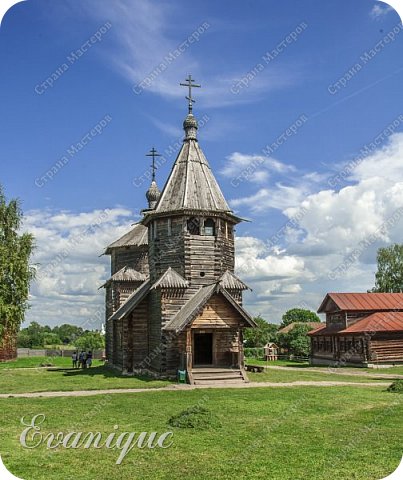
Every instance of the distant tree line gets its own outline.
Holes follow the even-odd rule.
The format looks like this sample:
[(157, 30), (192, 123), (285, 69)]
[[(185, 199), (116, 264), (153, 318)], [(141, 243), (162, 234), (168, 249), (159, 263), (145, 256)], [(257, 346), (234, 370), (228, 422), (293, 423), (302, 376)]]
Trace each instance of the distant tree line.
[(92, 350), (104, 348), (104, 336), (98, 331), (93, 331), (85, 330), (78, 326), (67, 324), (60, 325), (52, 328), (48, 326), (42, 326), (36, 322), (31, 322), (29, 326), (20, 330), (17, 339), (17, 346), (20, 348), (34, 348), (55, 347), (72, 346), (81, 350)]

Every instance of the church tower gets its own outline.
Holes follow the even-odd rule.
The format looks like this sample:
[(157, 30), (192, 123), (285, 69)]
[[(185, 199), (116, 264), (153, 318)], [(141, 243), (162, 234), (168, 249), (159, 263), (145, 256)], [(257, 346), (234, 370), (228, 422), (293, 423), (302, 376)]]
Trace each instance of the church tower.
[[(155, 178), (155, 157), (159, 156), (153, 148), (148, 156), (153, 156), (153, 172), (151, 185), (146, 195), (149, 204), (139, 225), (148, 230), (148, 277), (109, 319), (110, 323), (122, 321), (123, 336), (128, 338), (122, 347), (128, 351), (123, 357), (123, 370), (134, 371), (142, 366), (161, 374), (174, 375), (178, 369), (186, 370), (189, 381), (193, 383), (197, 365), (221, 367), (235, 367), (235, 378), (244, 380), (243, 362), (242, 329), (256, 325), (242, 306), (242, 292), (248, 288), (234, 273), (234, 227), (242, 220), (232, 212), (225, 199), (197, 139), (198, 124), (193, 112), (192, 88), (198, 87), (190, 75), (184, 84), (188, 89), (188, 114), (183, 122), (184, 134), (183, 144), (162, 192), (158, 189)], [(144, 334), (142, 353), (147, 349), (148, 355), (138, 363), (133, 344), (141, 341), (129, 332), (137, 329)], [(110, 341), (115, 342), (114, 335), (110, 335)]]

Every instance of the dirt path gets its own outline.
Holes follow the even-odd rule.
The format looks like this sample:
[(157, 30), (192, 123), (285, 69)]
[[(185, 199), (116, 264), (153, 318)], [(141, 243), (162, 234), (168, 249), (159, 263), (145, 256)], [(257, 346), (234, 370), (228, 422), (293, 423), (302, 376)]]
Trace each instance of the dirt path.
[(403, 379), (403, 375), (395, 374), (383, 374), (374, 372), (360, 371), (355, 372), (351, 371), (344, 371), (344, 368), (330, 368), (326, 369), (322, 367), (321, 368), (309, 367), (294, 367), (272, 366), (267, 366), (267, 365), (263, 367), (266, 369), (282, 370), (286, 370), (290, 371), (322, 373), (338, 375), (349, 376), (354, 376), (389, 379)]
[(88, 396), (115, 394), (122, 394), (171, 391), (182, 391), (213, 388), (217, 389), (238, 388), (262, 388), (266, 387), (279, 388), (286, 388), (303, 386), (322, 387), (355, 386), (353, 387), (384, 387), (390, 384), (387, 382), (367, 382), (363, 383), (351, 382), (321, 381), (316, 382), (312, 381), (297, 381), (295, 382), (282, 383), (264, 382), (258, 382), (226, 384), (219, 383), (208, 385), (172, 385), (161, 388), (114, 389), (96, 390), (66, 391), (44, 392), (6, 394), (0, 394), (0, 398), (44, 398), (65, 397)]

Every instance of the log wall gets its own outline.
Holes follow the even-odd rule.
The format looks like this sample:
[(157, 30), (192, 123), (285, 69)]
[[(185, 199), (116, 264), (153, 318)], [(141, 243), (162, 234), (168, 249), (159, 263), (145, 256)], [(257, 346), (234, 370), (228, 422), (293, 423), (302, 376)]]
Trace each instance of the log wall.
[(117, 248), (112, 251), (111, 258), (111, 276), (117, 272), (121, 269), (126, 266), (130, 267), (142, 273), (147, 274), (149, 273), (148, 256), (148, 245), (143, 245), (139, 247), (135, 246)]

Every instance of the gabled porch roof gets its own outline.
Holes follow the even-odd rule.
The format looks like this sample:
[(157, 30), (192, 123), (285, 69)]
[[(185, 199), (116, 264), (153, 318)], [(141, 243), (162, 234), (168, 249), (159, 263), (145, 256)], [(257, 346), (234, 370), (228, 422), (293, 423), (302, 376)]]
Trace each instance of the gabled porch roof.
[(241, 316), (249, 326), (253, 328), (257, 326), (253, 319), (243, 307), (239, 305), (220, 283), (216, 283), (202, 287), (196, 292), (163, 329), (173, 331), (179, 333), (185, 329), (197, 316), (203, 309), (214, 294), (222, 294), (224, 297)]

